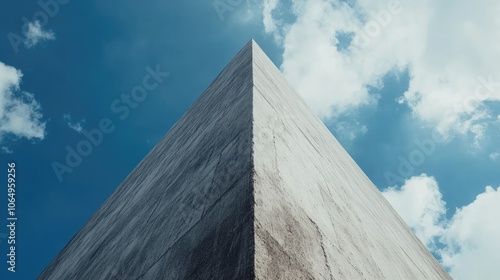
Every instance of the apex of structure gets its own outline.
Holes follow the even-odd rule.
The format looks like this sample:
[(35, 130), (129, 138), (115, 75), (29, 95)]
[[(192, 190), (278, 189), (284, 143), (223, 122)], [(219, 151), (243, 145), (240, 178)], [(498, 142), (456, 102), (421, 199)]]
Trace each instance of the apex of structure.
[(38, 279), (396, 279), (451, 279), (430, 253), (403, 222), (376, 188), (328, 130), (293, 89), (256, 43), (252, 39), (224, 69), (193, 105), (139, 164), (45, 270)]

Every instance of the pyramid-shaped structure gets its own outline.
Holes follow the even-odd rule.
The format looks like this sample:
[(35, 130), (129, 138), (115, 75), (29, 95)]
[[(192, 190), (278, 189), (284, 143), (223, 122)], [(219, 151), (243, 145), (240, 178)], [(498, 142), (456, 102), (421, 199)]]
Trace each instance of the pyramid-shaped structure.
[(177, 123), (127, 177), (104, 204), (43, 272), (38, 279), (261, 279), (451, 279), (427, 249), (416, 237), (330, 132), (293, 90), (278, 70), (252, 39), (237, 55)]

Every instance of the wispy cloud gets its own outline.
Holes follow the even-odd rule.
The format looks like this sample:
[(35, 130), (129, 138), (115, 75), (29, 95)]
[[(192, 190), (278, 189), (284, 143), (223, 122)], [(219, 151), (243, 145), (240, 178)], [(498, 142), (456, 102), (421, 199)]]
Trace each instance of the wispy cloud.
[(70, 114), (68, 113), (63, 115), (63, 120), (65, 121), (69, 128), (79, 133), (82, 133), (83, 131), (83, 124), (85, 124), (86, 120), (84, 119), (79, 120), (81, 121), (73, 122)]
[(456, 210), (451, 219), (446, 219), (446, 208), (437, 181), (432, 177), (423, 174), (409, 179), (401, 188), (389, 188), (383, 191), (383, 194), (399, 214), (428, 248), (440, 257), (443, 265), (447, 268), (454, 279), (496, 279), (500, 273), (500, 254), (500, 240), (497, 235), (500, 230), (498, 219), (500, 215), (500, 187), (496, 189), (488, 186), (483, 193), (479, 194), (472, 203)]
[(276, 42), (280, 43), (282, 39), (281, 37), (280, 32), (278, 25), (280, 25), (280, 20), (273, 18), (273, 14), (272, 16), (273, 11), (277, 9), (278, 4), (278, 0), (268, 0), (263, 2), (263, 22), (265, 30), (265, 32), (270, 33), (274, 36)]
[(496, 159), (500, 158), (500, 152), (494, 152), (489, 155), (489, 156), (491, 160), (498, 160)]
[(33, 94), (21, 90), (20, 85), (23, 73), (13, 67), (0, 62), (0, 143), (6, 135), (12, 135), (16, 137), (31, 139), (44, 139), (45, 135), (45, 124), (42, 120), (41, 106), (35, 99)]
[(50, 30), (46, 30), (48, 31), (43, 30), (41, 25), (39, 21), (34, 21), (36, 22), (30, 22), (28, 25), (28, 29), (24, 34), (24, 35), (26, 39), (24, 43), (27, 48), (30, 48), (35, 46), (39, 43), (45, 41), (51, 40), (55, 40), (55, 34)]
[(338, 139), (344, 140), (348, 143), (361, 136), (367, 133), (368, 129), (366, 125), (362, 125), (359, 121), (354, 120), (346, 121), (340, 120), (330, 125)]
[(9, 147), (3, 146), (1, 148), (2, 153), (7, 154), (12, 154), (13, 152)]

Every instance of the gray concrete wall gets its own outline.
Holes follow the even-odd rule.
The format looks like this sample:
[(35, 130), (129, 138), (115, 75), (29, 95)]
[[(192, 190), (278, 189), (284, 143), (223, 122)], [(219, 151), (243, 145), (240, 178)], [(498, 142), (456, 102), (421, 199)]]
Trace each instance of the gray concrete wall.
[(410, 230), (377, 189), (329, 131), (288, 84), (279, 71), (258, 46), (254, 46), (253, 56), (254, 94), (254, 123), (255, 206), (256, 279), (395, 279), (451, 279), (431, 254)]
[(252, 131), (252, 93), (251, 44), (239, 53), (185, 115), (181, 118), (161, 141), (130, 174), (81, 230), (43, 272), (38, 279), (82, 279), (86, 280), (117, 279), (253, 279), (254, 270), (252, 167), (251, 137)]
[(399, 217), (389, 204), (323, 124), (305, 104), (259, 47), (252, 40), (230, 63), (192, 107), (133, 171), (89, 221), (39, 277), (39, 279), (259, 279), (451, 279), (448, 275)]

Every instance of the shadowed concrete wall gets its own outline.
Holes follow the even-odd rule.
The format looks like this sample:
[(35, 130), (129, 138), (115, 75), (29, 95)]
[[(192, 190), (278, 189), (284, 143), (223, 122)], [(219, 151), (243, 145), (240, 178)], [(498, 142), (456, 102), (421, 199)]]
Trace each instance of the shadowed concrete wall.
[(189, 110), (123, 182), (112, 195), (38, 278), (45, 279), (313, 279), (450, 279), (448, 275), (399, 217), (376, 188), (318, 118), (313, 114), (255, 42), (251, 41), (240, 52)]
[(112, 195), (39, 277), (39, 279), (82, 279), (86, 280), (115, 279), (252, 279), (254, 274), (252, 166), (251, 138), (252, 134), (252, 50), (250, 45), (240, 52), (196, 102), (157, 145), (128, 176)]

